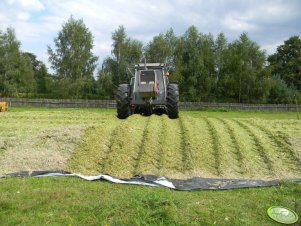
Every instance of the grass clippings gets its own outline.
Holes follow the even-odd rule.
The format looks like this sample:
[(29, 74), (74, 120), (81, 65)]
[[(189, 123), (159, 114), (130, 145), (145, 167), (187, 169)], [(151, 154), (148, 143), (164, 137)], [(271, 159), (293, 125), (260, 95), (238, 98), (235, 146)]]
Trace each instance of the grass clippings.
[(0, 114), (0, 122), (6, 126), (0, 128), (0, 174), (26, 170), (45, 170), (60, 169), (89, 175), (98, 174), (110, 174), (114, 176), (128, 178), (138, 174), (150, 174), (181, 179), (195, 177), (205, 177), (259, 179), (278, 179), (301, 178), (301, 150), (300, 146), (301, 130), (301, 122), (291, 118), (291, 114), (287, 113), (287, 119), (283, 113), (217, 112), (181, 112), (179, 119), (171, 120), (166, 115), (145, 117), (138, 115), (133, 115), (123, 121), (116, 118), (115, 111), (66, 109), (58, 110), (22, 110)]

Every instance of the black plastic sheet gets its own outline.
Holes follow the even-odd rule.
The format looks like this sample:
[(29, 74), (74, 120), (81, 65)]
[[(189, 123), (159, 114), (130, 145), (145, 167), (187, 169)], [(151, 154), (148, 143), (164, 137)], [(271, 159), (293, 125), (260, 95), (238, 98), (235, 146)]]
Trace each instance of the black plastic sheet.
[[(160, 177), (152, 175), (142, 175), (144, 174), (137, 175), (129, 179), (125, 179), (111, 176), (110, 175), (102, 174), (94, 176), (87, 176), (79, 174), (62, 171), (25, 171), (14, 173), (8, 174), (0, 178), (13, 177), (42, 177), (63, 176), (67, 176), (78, 177), (89, 181), (104, 180), (109, 181), (113, 183), (128, 184), (142, 185), (151, 186), (158, 186), (165, 187), (176, 190), (183, 190), (187, 191), (192, 190), (223, 190), (243, 188), (263, 187), (280, 185), (281, 181), (279, 180), (271, 180), (267, 181), (263, 180), (236, 179), (205, 178), (201, 178), (197, 177), (189, 179), (169, 179), (164, 177)], [(292, 182), (301, 182), (301, 179), (293, 179)]]

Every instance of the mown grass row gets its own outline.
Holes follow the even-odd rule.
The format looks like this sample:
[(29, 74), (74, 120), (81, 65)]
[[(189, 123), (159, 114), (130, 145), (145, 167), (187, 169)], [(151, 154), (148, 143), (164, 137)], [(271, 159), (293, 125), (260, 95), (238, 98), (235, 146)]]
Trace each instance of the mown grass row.
[(235, 120), (236, 123), (249, 134), (249, 136), (253, 144), (250, 148), (254, 151), (254, 156), (255, 154), (258, 158), (261, 166), (262, 167), (261, 170), (265, 172), (265, 174), (269, 175), (274, 173), (274, 168), (269, 151), (268, 150), (265, 146), (265, 142), (259, 134), (258, 136), (258, 131), (255, 131), (247, 125), (241, 121), (237, 120)]
[(212, 135), (214, 138), (216, 145), (215, 144), (217, 150), (212, 150), (218, 155), (219, 171), (218, 169), (219, 176), (229, 178), (229, 176), (235, 177), (237, 178), (241, 177), (242, 173), (244, 172), (243, 167), (243, 160), (240, 148), (238, 144), (237, 138), (235, 138), (234, 131), (225, 121), (219, 118), (206, 119), (211, 126)]
[(194, 154), (193, 148), (191, 145), (190, 137), (189, 135), (190, 127), (188, 123), (187, 125), (187, 121), (182, 118), (179, 119), (180, 137), (180, 142), (181, 140), (180, 146), (181, 150), (180, 150), (182, 158), (182, 167), (181, 171), (184, 172), (190, 171), (193, 169), (194, 165), (194, 161), (196, 156), (192, 155)]
[(276, 133), (271, 130), (267, 129), (267, 125), (261, 125), (256, 122), (256, 121), (252, 120), (248, 120), (248, 123), (260, 131), (262, 131), (270, 139), (278, 157), (282, 159), (283, 164), (288, 167), (292, 170), (301, 171), (301, 160), (289, 141), (287, 136), (283, 132), (279, 131)]
[[(213, 145), (212, 138), (209, 132), (209, 128), (207, 123), (202, 119), (197, 119), (190, 117), (182, 117), (181, 119), (184, 130), (184, 135), (183, 137), (185, 146), (183, 151), (188, 152), (190, 157), (184, 167), (189, 169), (185, 172), (186, 177), (191, 176), (189, 177), (196, 176), (207, 177), (211, 177), (216, 175), (216, 161), (212, 152), (212, 147)], [(185, 154), (182, 155), (185, 157)]]
[(108, 124), (104, 124), (104, 126), (95, 127), (91, 127), (87, 129), (81, 145), (79, 147), (72, 155), (68, 162), (67, 170), (71, 172), (79, 172), (83, 174), (96, 174), (103, 170), (104, 165), (107, 161), (107, 156), (110, 151), (110, 137), (112, 132), (118, 126), (120, 122), (116, 120)]
[(121, 175), (125, 177), (132, 177), (135, 170), (135, 162), (139, 159), (138, 155), (144, 130), (145, 123), (147, 119), (146, 117), (140, 117), (137, 115), (132, 117), (127, 120), (122, 120), (119, 125), (116, 131), (111, 134), (110, 141), (110, 148), (103, 172), (104, 173)]
[(243, 153), (242, 155), (242, 151), (234, 129), (229, 124), (227, 121), (220, 118), (217, 118), (218, 121), (223, 125), (225, 134), (227, 134), (229, 138), (227, 139), (226, 140), (228, 145), (229, 155), (231, 155), (233, 161), (234, 159), (233, 166), (234, 171), (240, 175), (244, 174), (246, 172), (245, 165), (245, 159)]
[(161, 162), (161, 168), (159, 171), (160, 175), (165, 175), (167, 176), (172, 175), (178, 178), (182, 174), (183, 166), (183, 146), (182, 131), (179, 125), (179, 120), (171, 120), (166, 116), (161, 116), (162, 120), (162, 135), (160, 144), (162, 145)]
[(276, 137), (272, 129), (260, 126), (264, 121), (257, 119), (225, 119), (219, 118), (182, 116), (176, 120), (170, 120), (166, 115), (146, 117), (135, 115), (125, 120), (113, 120), (112, 123), (89, 129), (86, 134), (87, 138), (83, 144), (70, 160), (69, 169), (85, 173), (106, 173), (123, 177), (130, 177), (138, 173), (160, 175), (175, 178), (186, 178), (195, 176), (206, 177), (245, 178), (274, 178), (297, 177), (301, 171), (297, 169), (299, 162), (297, 155), (292, 155), (294, 151), (292, 146), (285, 142), (285, 138)]

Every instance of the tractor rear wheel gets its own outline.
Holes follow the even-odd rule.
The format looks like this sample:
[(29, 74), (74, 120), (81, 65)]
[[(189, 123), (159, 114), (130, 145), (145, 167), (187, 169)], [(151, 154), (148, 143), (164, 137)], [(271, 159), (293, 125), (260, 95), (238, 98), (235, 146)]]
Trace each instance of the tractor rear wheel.
[(120, 84), (118, 87), (116, 96), (117, 108), (117, 116), (119, 119), (123, 119), (127, 118), (130, 114), (131, 113), (130, 104), (129, 94), (130, 86), (127, 84)]
[(167, 113), (169, 117), (169, 118), (174, 119), (178, 118), (179, 111), (178, 111), (179, 93), (178, 85), (174, 83), (170, 83), (172, 84), (168, 84), (167, 89), (167, 102), (166, 100), (167, 108)]

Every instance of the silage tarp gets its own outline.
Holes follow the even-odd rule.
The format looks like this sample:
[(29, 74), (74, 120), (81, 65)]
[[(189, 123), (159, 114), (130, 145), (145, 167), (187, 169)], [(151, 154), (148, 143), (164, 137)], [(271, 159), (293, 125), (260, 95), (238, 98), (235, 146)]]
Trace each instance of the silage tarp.
[[(176, 190), (202, 190), (200, 189), (209, 190), (224, 190), (242, 188), (263, 187), (280, 185), (281, 180), (271, 180), (267, 181), (263, 180), (239, 179), (201, 178), (197, 177), (189, 179), (169, 179), (164, 177), (160, 177), (152, 175), (142, 175), (144, 174), (137, 175), (129, 179), (124, 179), (104, 174), (97, 175), (93, 176), (87, 176), (75, 173), (71, 173), (63, 171), (24, 171), (20, 172), (8, 174), (0, 178), (13, 177), (42, 177), (65, 176), (78, 177), (85, 180), (92, 181), (103, 180), (108, 181), (113, 183), (126, 184), (142, 185), (151, 186), (159, 186), (168, 188)], [(292, 182), (301, 182), (301, 179), (293, 179)]]

